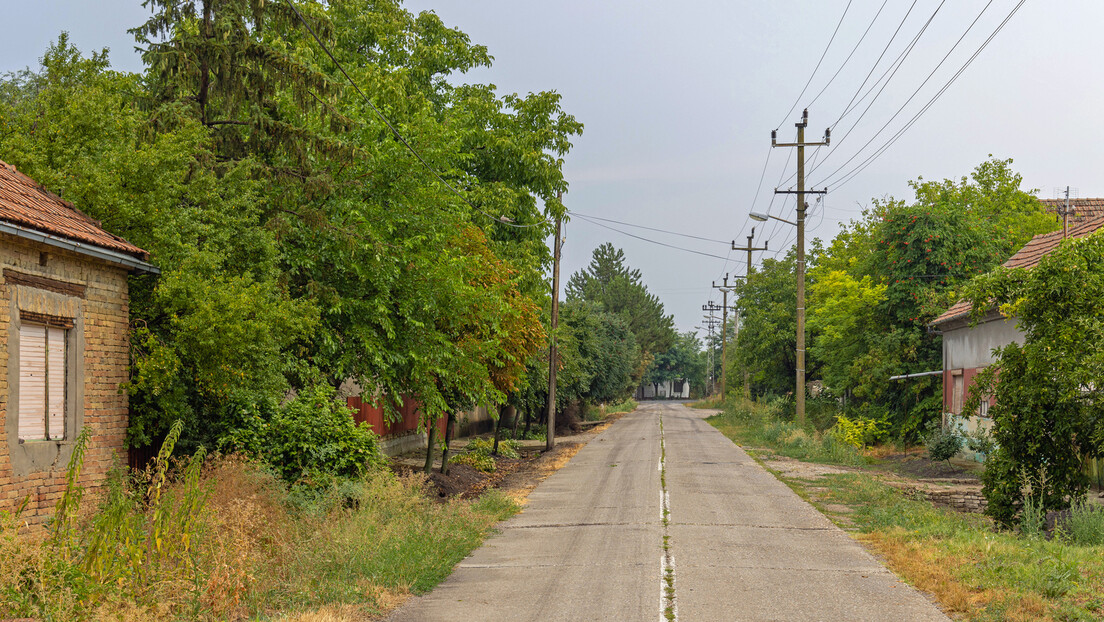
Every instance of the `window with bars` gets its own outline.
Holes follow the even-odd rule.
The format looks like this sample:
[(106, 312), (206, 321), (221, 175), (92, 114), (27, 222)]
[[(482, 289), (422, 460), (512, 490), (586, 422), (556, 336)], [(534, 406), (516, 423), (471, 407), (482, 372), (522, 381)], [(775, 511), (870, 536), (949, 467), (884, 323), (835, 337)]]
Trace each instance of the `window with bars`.
[(65, 438), (65, 422), (67, 391), (67, 344), (71, 322), (47, 317), (23, 318), (19, 332), (18, 438), (22, 441), (61, 440)]

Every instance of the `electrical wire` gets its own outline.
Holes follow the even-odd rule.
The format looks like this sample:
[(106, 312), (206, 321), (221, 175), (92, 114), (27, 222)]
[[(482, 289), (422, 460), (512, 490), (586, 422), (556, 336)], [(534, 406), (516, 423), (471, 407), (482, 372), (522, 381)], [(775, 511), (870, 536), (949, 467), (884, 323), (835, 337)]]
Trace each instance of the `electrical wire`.
[(838, 119), (830, 126), (834, 128), (842, 119), (847, 114), (852, 110), (852, 106), (871, 76), (880, 64), (882, 59), (905, 24), (913, 9), (919, 0), (914, 0), (896, 29), (863, 81), (856, 90), (851, 99)]
[[(935, 10), (918, 33), (898, 58), (869, 90), (867, 96), (882, 82), (882, 85), (855, 122), (844, 132), (843, 136), (836, 140), (830, 151), (829, 156), (825, 158), (825, 162), (833, 155), (863, 119), (894, 77), (927, 29), (946, 2), (946, 0), (942, 0)], [(865, 94), (859, 101), (866, 99)], [(810, 175), (815, 171), (809, 170)]]
[(854, 169), (836, 181), (830, 184), (833, 189), (837, 189), (848, 182), (860, 173), (897, 141), (942, 95), (965, 71), (1013, 17), (1027, 0), (1020, 0), (1004, 19), (979, 47), (931, 99), (901, 129), (876, 151)]
[(392, 133), (395, 137), (422, 165), (429, 172), (445, 187), (475, 211), (500, 224), (516, 228), (528, 228), (550, 225), (549, 221), (542, 219), (539, 223), (529, 224), (515, 224), (503, 216), (496, 217), (484, 211), (472, 202), (438, 173), (406, 139), (382, 112), (360, 88), (319, 37), (311, 25), (305, 19), (293, 2), (288, 0), (288, 5), (331, 61), (354, 89)]
[(816, 74), (833, 42), (844, 20), (853, 0), (849, 0), (832, 34), (829, 41), (808, 80), (789, 111), (785, 114), (782, 121), (778, 124), (779, 128), (789, 117), (801, 100)]
[[(885, 131), (885, 130), (908, 106), (933, 77), (973, 29), (991, 6), (995, 0), (989, 0), (947, 53), (941, 59), (924, 80), (881, 128), (871, 136), (869, 140), (861, 147), (847, 160), (833, 171), (824, 177), (825, 183), (854, 160)], [(816, 167), (812, 167), (811, 172), (815, 171)]]
[(586, 214), (583, 214), (569, 210), (566, 212), (571, 215), (632, 227), (648, 230), (681, 237), (722, 244), (726, 245), (730, 245), (730, 241), (719, 240), (715, 239), (680, 233), (663, 229), (655, 228), (637, 224)]
[(727, 259), (723, 256), (717, 255), (677, 246), (648, 238), (647, 238), (615, 228), (576, 213), (576, 217), (591, 224), (625, 235), (632, 238), (669, 248), (699, 255), (720, 259)]
[(806, 109), (811, 108), (819, 98), (829, 87), (851, 59), (868, 34), (887, 4), (889, 0), (883, 0), (882, 4), (856, 44), (840, 66), (829, 80), (813, 99), (806, 105)]

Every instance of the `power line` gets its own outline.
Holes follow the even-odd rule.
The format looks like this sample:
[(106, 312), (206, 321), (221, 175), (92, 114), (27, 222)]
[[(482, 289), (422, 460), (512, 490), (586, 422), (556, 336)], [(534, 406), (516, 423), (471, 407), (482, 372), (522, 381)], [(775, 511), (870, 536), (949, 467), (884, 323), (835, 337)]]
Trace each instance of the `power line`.
[[(942, 0), (918, 33), (897, 59), (862, 98), (860, 98), (859, 103), (881, 83), (881, 87), (867, 105), (859, 117), (834, 144), (825, 160), (826, 162), (838, 149), (863, 119), (903, 65), (906, 59), (946, 2), (946, 0)], [(816, 169), (810, 169), (809, 174), (813, 173)], [(849, 112), (845, 110), (841, 118)]]
[(834, 128), (846, 114), (850, 112), (851, 107), (855, 100), (862, 91), (871, 76), (880, 64), (882, 59), (905, 24), (913, 9), (916, 5), (918, 0), (914, 0), (888, 42), (866, 76), (863, 81), (856, 90), (851, 99), (845, 107), (839, 118), (830, 126)]
[(583, 214), (568, 210), (567, 213), (571, 215), (632, 227), (663, 233), (671, 235), (727, 245), (730, 245), (730, 241), (719, 240), (687, 234), (626, 222), (587, 214)]
[(640, 240), (661, 246), (673, 249), (709, 257), (725, 260), (727, 257), (681, 247), (644, 237), (615, 228), (576, 213), (575, 216), (591, 224)]
[(789, 110), (778, 125), (779, 128), (786, 121), (797, 106), (802, 97), (815, 76), (834, 40), (853, 1), (849, 0), (831, 37), (807, 82)]
[(825, 85), (809, 103), (805, 108), (811, 108), (819, 98), (827, 89), (851, 59), (859, 47), (865, 39), (867, 35), (887, 4), (889, 0), (883, 0), (882, 4), (856, 44), (840, 66)]
[[(824, 178), (826, 182), (861, 154), (907, 107), (934, 76), (972, 30), (991, 6), (994, 0), (989, 0), (963, 33), (924, 80), (881, 128), (871, 136), (869, 140), (861, 147), (847, 160)], [(815, 166), (811, 171), (815, 171)]]
[(502, 216), (496, 217), (484, 211), (473, 203), (439, 174), (408, 141), (360, 88), (315, 32), (313, 28), (305, 19), (293, 2), (289, 0), (287, 3), (321, 48), (348, 82), (392, 133), (421, 164), (428, 171), (444, 186), (474, 210), (498, 223), (517, 228), (528, 228), (549, 225), (549, 221), (542, 219), (539, 223), (529, 224), (517, 224)]
[(962, 66), (927, 103), (923, 108), (919, 111), (893, 136), (881, 147), (855, 169), (831, 184), (834, 190), (849, 182), (897, 141), (941, 96), (964, 72), (1020, 9), (1027, 0), (1020, 0), (1004, 19)]

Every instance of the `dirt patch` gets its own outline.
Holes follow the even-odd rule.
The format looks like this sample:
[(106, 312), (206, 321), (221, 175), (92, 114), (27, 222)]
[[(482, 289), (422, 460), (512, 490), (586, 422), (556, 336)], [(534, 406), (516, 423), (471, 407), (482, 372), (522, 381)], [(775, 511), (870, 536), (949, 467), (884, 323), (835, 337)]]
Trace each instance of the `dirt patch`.
[(942, 461), (937, 462), (929, 459), (924, 450), (919, 448), (903, 452), (893, 453), (881, 457), (880, 463), (873, 466), (874, 469), (887, 471), (912, 478), (928, 480), (938, 480), (950, 483), (975, 484), (980, 482), (978, 473), (967, 468), (963, 465)]
[[(466, 499), (477, 497), (490, 488), (498, 488), (522, 505), (529, 493), (542, 481), (569, 462), (572, 457), (592, 438), (606, 429), (625, 413), (611, 414), (600, 422), (581, 422), (579, 426), (585, 430), (576, 434), (558, 437), (555, 448), (549, 452), (537, 447), (524, 447), (519, 451), (520, 457), (516, 459), (501, 457), (495, 458), (496, 468), (493, 473), (485, 473), (467, 465), (451, 464), (448, 475), (442, 475), (436, 466), (428, 481), (428, 494), (441, 501), (456, 498)], [(390, 467), (398, 474), (404, 475), (422, 470), (410, 464), (395, 461)]]
[(761, 458), (762, 463), (768, 468), (777, 472), (781, 475), (788, 478), (809, 479), (817, 479), (826, 475), (858, 472), (862, 470), (843, 466), (804, 462), (789, 457), (773, 455)]

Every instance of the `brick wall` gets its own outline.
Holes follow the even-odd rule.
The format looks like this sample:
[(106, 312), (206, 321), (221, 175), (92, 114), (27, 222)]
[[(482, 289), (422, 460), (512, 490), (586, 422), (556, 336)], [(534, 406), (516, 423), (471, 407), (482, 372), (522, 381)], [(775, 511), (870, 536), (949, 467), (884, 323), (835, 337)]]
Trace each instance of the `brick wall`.
[[(87, 426), (93, 433), (86, 455), (81, 480), (86, 489), (96, 488), (117, 460), (125, 460), (124, 442), (128, 411), (127, 397), (119, 387), (127, 379), (129, 354), (128, 334), (129, 310), (126, 270), (88, 257), (0, 234), (0, 267), (12, 273), (42, 277), (57, 282), (84, 286), (83, 292), (49, 291), (27, 284), (27, 279), (11, 276), (0, 278), (0, 420), (0, 511), (12, 510), (30, 496), (23, 517), (32, 526), (44, 522), (64, 490), (65, 471), (76, 431)], [(9, 415), (14, 370), (9, 369), (11, 330), (20, 310), (64, 316), (78, 315), (68, 347), (78, 347), (76, 371), (67, 389), (67, 401), (73, 405), (72, 428), (67, 425), (65, 441), (38, 441), (39, 446), (28, 449), (29, 442), (20, 447)], [(36, 451), (34, 461), (26, 461), (30, 449)]]

